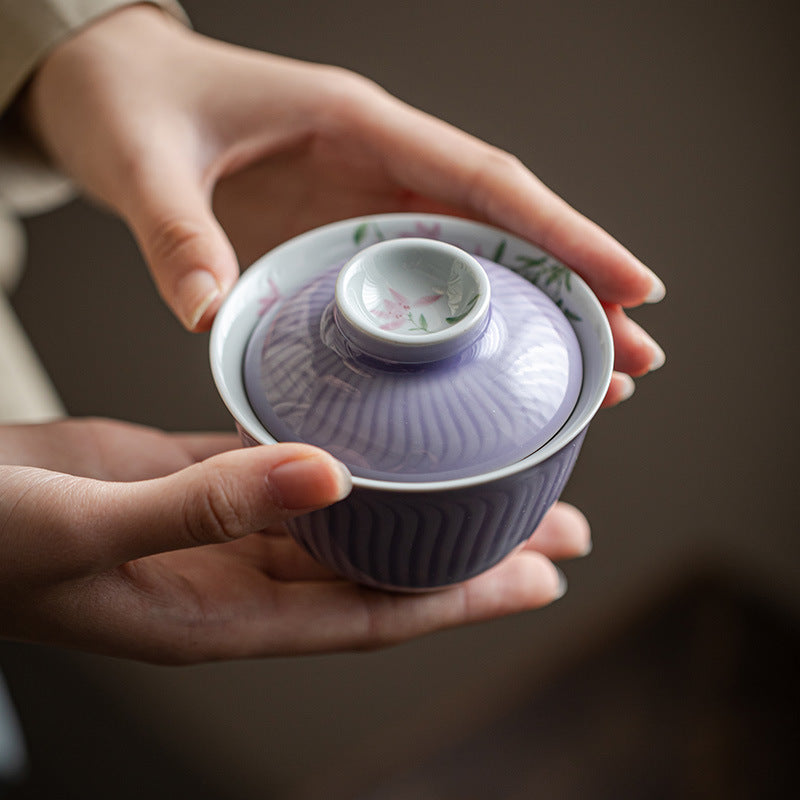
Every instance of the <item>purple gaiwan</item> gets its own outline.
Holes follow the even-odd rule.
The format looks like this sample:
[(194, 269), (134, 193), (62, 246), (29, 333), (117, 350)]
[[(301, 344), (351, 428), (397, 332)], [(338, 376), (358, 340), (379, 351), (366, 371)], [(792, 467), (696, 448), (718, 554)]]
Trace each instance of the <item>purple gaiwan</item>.
[(562, 427), (576, 403), (583, 376), (579, 343), (565, 316), (549, 297), (517, 274), (446, 243), (408, 237), (375, 244), (355, 256), (342, 268), (329, 269), (264, 317), (253, 333), (246, 352), (244, 370), (248, 399), (262, 423), (278, 441), (301, 441), (322, 447), (347, 464), (354, 475), (379, 480), (432, 481), (469, 477), (508, 465), (538, 450)]
[[(316, 558), (345, 577), (374, 587), (410, 591), (458, 583), (491, 567), (527, 539), (566, 483), (588, 426), (608, 387), (613, 359), (610, 329), (601, 306), (581, 280), (531, 245), (487, 226), (448, 217), (384, 215), (331, 225), (296, 238), (266, 255), (243, 275), (218, 314), (211, 337), (211, 359), (215, 380), (246, 444), (303, 441), (324, 448), (348, 465), (354, 477), (354, 491), (342, 502), (289, 522), (291, 534)], [(437, 239), (400, 232), (413, 218), (419, 232), (439, 231)], [(378, 241), (368, 246), (363, 231), (376, 230)], [(525, 270), (508, 265), (515, 253)], [(479, 254), (493, 251), (493, 261)]]

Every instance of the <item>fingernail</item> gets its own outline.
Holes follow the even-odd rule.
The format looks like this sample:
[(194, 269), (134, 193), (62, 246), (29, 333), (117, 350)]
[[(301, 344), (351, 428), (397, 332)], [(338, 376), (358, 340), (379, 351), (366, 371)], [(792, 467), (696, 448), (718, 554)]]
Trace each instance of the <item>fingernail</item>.
[(188, 330), (194, 330), (208, 309), (222, 294), (221, 288), (215, 277), (209, 272), (205, 270), (194, 270), (182, 278), (177, 285), (177, 298), (178, 312), (183, 323)]
[(654, 341), (651, 339), (649, 343), (653, 353), (652, 359), (649, 367), (649, 371), (654, 371), (663, 366), (666, 360), (666, 356), (662, 348)]
[(566, 576), (562, 570), (557, 566), (553, 565), (558, 577), (558, 584), (556, 593), (553, 599), (553, 602), (562, 598), (566, 593), (568, 588), (568, 584)]
[(352, 478), (346, 466), (332, 457), (320, 457), (312, 456), (284, 462), (273, 468), (269, 473), (267, 480), (276, 503), (286, 510), (297, 510), (323, 507), (342, 499), (348, 495), (352, 487)]
[(583, 551), (579, 555), (578, 557), (586, 557), (592, 553), (593, 549), (593, 540), (589, 539), (586, 546)]
[(646, 297), (644, 303), (657, 303), (664, 299), (666, 293), (666, 289), (665, 285), (657, 275), (651, 271), (648, 270), (652, 278), (652, 285), (650, 291)]
[(619, 378), (619, 403), (629, 399), (634, 394), (636, 386), (632, 377), (626, 374), (622, 374)]

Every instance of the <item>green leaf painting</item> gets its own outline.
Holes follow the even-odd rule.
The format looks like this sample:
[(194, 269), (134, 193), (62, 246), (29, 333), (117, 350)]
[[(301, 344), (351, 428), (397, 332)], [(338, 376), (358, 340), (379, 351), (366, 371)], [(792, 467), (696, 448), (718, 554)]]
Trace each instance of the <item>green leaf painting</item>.
[[(572, 292), (572, 273), (570, 269), (559, 263), (547, 255), (535, 256), (517, 255), (513, 258), (509, 257), (510, 263), (503, 264), (503, 259), (508, 255), (509, 241), (504, 237), (497, 244), (491, 260), (516, 272), (524, 278), (546, 292), (556, 303), (570, 321), (581, 321), (580, 317), (572, 311), (564, 301), (564, 296)], [(358, 247), (364, 246), (371, 241), (385, 241), (387, 237), (376, 222), (365, 222), (358, 223), (353, 232), (353, 242)], [(441, 236), (438, 224), (430, 229), (418, 221), (412, 231), (401, 231), (400, 236), (416, 235), (448, 240)], [(476, 294), (469, 302), (462, 313), (444, 319), (447, 324), (452, 325), (464, 319), (474, 306), (478, 299)], [(416, 321), (409, 311), (408, 318), (412, 326), (411, 330), (419, 330), (429, 332), (428, 322), (423, 314)], [(389, 239), (397, 235), (394, 231)], [(475, 253), (480, 254), (479, 247)]]
[(474, 307), (479, 297), (478, 293), (471, 298), (463, 312), (458, 315), (444, 318), (448, 324), (454, 324), (460, 321), (466, 317)]
[(564, 292), (568, 293), (572, 292), (572, 272), (568, 268), (546, 256), (537, 257), (517, 256), (515, 265), (510, 267), (528, 280), (546, 291), (549, 296), (555, 301), (567, 318), (573, 321), (580, 321), (580, 317), (569, 309), (565, 304), (562, 296)]
[(418, 321), (415, 321), (411, 312), (409, 310), (408, 318), (412, 325), (412, 327), (408, 330), (413, 331), (419, 331), (430, 332), (428, 327), (428, 323), (423, 313), (419, 315)]
[(375, 223), (362, 222), (356, 227), (353, 234), (353, 240), (356, 245), (360, 246), (365, 240), (368, 234), (371, 230), (375, 238), (379, 241), (384, 241), (386, 238), (379, 226)]

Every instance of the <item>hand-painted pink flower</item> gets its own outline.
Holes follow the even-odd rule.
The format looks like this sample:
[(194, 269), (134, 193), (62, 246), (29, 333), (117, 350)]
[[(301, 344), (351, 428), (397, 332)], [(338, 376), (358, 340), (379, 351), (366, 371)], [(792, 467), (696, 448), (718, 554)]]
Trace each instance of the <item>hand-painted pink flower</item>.
[(402, 232), (398, 234), (398, 238), (409, 238), (418, 237), (434, 239), (441, 239), (441, 225), (438, 223), (433, 223), (429, 225), (421, 222), (415, 222), (413, 231)]
[(441, 298), (443, 294), (434, 294), (421, 297), (414, 301), (410, 301), (403, 295), (390, 287), (389, 291), (392, 298), (384, 298), (379, 306), (370, 311), (378, 319), (387, 320), (379, 327), (384, 330), (394, 330), (412, 321), (412, 312), (414, 308), (433, 304)]
[(269, 277), (268, 282), (270, 290), (269, 294), (258, 299), (258, 317), (262, 316), (267, 313), (280, 298), (281, 294), (278, 288), (271, 277)]

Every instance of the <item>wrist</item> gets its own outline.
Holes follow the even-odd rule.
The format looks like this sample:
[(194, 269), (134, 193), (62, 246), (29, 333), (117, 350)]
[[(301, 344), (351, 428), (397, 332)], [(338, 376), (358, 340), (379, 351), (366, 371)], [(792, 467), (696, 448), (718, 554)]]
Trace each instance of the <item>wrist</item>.
[[(180, 21), (188, 22), (180, 7), (169, 0), (147, 0), (143, 2), (122, 2), (116, 7), (86, 21), (52, 47), (41, 61), (15, 100), (14, 111), (18, 124), (47, 157), (55, 162), (59, 161), (58, 139), (64, 128), (60, 123), (69, 106), (74, 106), (83, 114), (87, 96), (105, 81), (119, 59), (127, 54), (128, 59), (135, 62), (138, 53), (145, 52), (153, 37), (183, 35), (187, 29)], [(175, 13), (165, 13), (165, 8)]]

